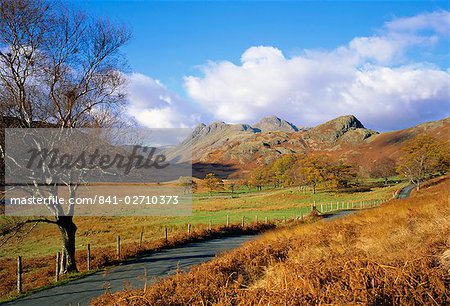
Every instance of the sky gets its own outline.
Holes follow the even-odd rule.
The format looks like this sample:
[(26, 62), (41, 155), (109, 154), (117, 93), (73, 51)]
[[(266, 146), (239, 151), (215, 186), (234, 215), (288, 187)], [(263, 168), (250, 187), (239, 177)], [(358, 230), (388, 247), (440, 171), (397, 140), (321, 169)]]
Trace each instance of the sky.
[(229, 123), (255, 123), (264, 116), (275, 115), (299, 126), (313, 126), (342, 115), (353, 114), (367, 127), (380, 131), (395, 130), (450, 116), (450, 17), (448, 1), (323, 1), (245, 1), (71, 1), (94, 17), (108, 18), (127, 25), (132, 30), (132, 39), (122, 51), (128, 60), (128, 114), (136, 118), (138, 122), (149, 127), (192, 127), (201, 122), (208, 123), (219, 120)]

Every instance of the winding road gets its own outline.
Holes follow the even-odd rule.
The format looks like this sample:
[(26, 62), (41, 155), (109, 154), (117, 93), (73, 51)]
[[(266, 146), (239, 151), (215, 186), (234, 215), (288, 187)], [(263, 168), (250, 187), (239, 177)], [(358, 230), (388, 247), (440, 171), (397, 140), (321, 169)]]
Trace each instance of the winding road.
[(415, 186), (411, 184), (407, 186), (400, 190), (399, 195), (398, 193), (398, 198), (401, 199), (409, 197), (412, 191), (415, 187)]
[(147, 268), (148, 283), (155, 282), (159, 278), (174, 274), (178, 267), (183, 270), (186, 270), (192, 266), (210, 260), (220, 253), (239, 246), (243, 243), (254, 238), (254, 234), (244, 236), (230, 237), (189, 244), (181, 247), (168, 249), (149, 255), (136, 258), (123, 263), (121, 265), (72, 281), (65, 285), (58, 286), (31, 294), (27, 296), (5, 304), (4, 305), (14, 305), (18, 306), (33, 305), (58, 305), (65, 306), (88, 305), (90, 300), (104, 293), (107, 287), (110, 292), (114, 292), (122, 290), (126, 287), (141, 288), (144, 286), (144, 269)]

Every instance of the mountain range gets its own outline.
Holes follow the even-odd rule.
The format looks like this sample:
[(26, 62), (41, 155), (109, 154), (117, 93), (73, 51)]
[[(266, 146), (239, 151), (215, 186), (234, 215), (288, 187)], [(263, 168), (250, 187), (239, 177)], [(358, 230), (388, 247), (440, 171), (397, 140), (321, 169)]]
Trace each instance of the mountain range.
[(200, 124), (195, 128), (190, 136), (178, 146), (169, 151), (167, 156), (178, 155), (185, 159), (191, 157), (191, 147), (194, 175), (200, 177), (209, 172), (214, 172), (223, 177), (238, 177), (261, 165), (267, 164), (273, 161), (282, 154), (297, 153), (322, 152), (332, 157), (356, 164), (363, 170), (367, 170), (381, 158), (386, 156), (396, 160), (400, 157), (402, 143), (420, 133), (426, 133), (433, 137), (449, 141), (450, 129), (450, 117), (437, 121), (424, 123), (417, 126), (402, 130), (381, 133), (367, 128), (353, 115), (345, 115), (311, 128), (298, 127), (287, 121), (274, 116), (262, 118), (259, 122), (253, 125), (245, 124), (229, 124), (218, 121), (208, 125)]

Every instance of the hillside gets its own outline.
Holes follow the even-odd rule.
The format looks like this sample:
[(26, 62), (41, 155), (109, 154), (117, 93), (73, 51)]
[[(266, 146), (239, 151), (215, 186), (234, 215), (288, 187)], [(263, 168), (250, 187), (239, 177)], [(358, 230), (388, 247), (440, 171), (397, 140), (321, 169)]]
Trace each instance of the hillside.
[(420, 133), (425, 133), (437, 138), (449, 141), (450, 129), (450, 118), (423, 124), (403, 130), (382, 133), (366, 128), (353, 114), (337, 118), (312, 128), (300, 128), (282, 119), (272, 116), (264, 118), (254, 125), (244, 124), (229, 124), (222, 122), (215, 122), (209, 125), (201, 124), (197, 126), (189, 138), (178, 147), (169, 151), (169, 156), (181, 155), (185, 158), (191, 157), (189, 147), (192, 147), (192, 157), (194, 164), (194, 174), (200, 176), (213, 171), (224, 177), (234, 177), (242, 175), (256, 167), (269, 163), (282, 154), (317, 152), (324, 152), (333, 157), (357, 164), (366, 170), (382, 156), (388, 156), (396, 160), (400, 155), (399, 150), (403, 142)]
[(125, 291), (113, 295), (107, 294), (94, 301), (93, 305), (277, 305), (285, 305), (448, 305), (450, 301), (450, 204), (448, 200), (450, 183), (448, 178), (438, 179), (407, 200), (392, 200), (380, 207), (340, 219), (297, 226), (265, 234), (260, 238), (205, 264), (195, 267), (188, 273), (179, 273), (143, 290)]

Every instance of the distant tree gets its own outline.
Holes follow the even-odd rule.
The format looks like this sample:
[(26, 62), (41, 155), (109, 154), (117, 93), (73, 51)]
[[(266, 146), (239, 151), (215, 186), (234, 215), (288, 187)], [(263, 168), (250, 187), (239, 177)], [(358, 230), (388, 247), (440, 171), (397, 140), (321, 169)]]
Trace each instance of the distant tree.
[(284, 184), (287, 186), (302, 186), (306, 184), (305, 176), (304, 175), (299, 167), (298, 160), (295, 164), (286, 171), (284, 177)]
[(291, 184), (292, 183), (290, 179), (287, 174), (290, 169), (292, 169), (295, 164), (297, 160), (297, 156), (293, 154), (285, 154), (287, 155), (283, 155), (276, 160), (275, 161), (270, 168), (269, 172), (273, 175), (276, 187), (277, 186), (287, 186)]
[(328, 175), (329, 163), (328, 158), (324, 157), (326, 156), (313, 155), (311, 156), (307, 156), (299, 161), (299, 169), (303, 176), (307, 184), (311, 185), (313, 189), (313, 192), (315, 195), (317, 186), (321, 183), (327, 180)]
[(213, 173), (209, 173), (205, 176), (204, 180), (205, 184), (207, 186), (210, 196), (214, 190), (222, 190), (224, 187), (224, 183), (222, 179), (218, 177)]
[(231, 193), (231, 197), (234, 197), (234, 193), (236, 185), (235, 182), (231, 181), (229, 185), (229, 188)]
[(447, 143), (426, 135), (420, 135), (404, 143), (403, 149), (402, 147), (403, 155), (398, 167), (397, 171), (409, 179), (411, 183), (415, 185), (418, 191), (423, 180), (430, 175), (436, 173), (444, 173), (449, 170), (450, 162), (450, 150)]
[(328, 169), (326, 169), (326, 180), (330, 182), (332, 186), (336, 188), (340, 188), (347, 187), (349, 182), (357, 177), (357, 172), (354, 166), (341, 162), (333, 164), (329, 163)]
[(396, 169), (396, 161), (393, 159), (389, 157), (383, 157), (378, 160), (375, 163), (370, 170), (370, 176), (373, 178), (383, 178), (385, 181), (385, 185), (387, 182), (388, 178), (397, 174)]
[(267, 168), (263, 166), (262, 166), (260, 167), (259, 167), (254, 170), (253, 171), (249, 180), (250, 185), (254, 186), (255, 187), (260, 191), (261, 191), (263, 186), (268, 184), (268, 177)]
[(197, 188), (197, 183), (190, 177), (180, 177), (179, 180), (179, 185), (184, 187), (184, 193), (187, 194), (194, 192)]

